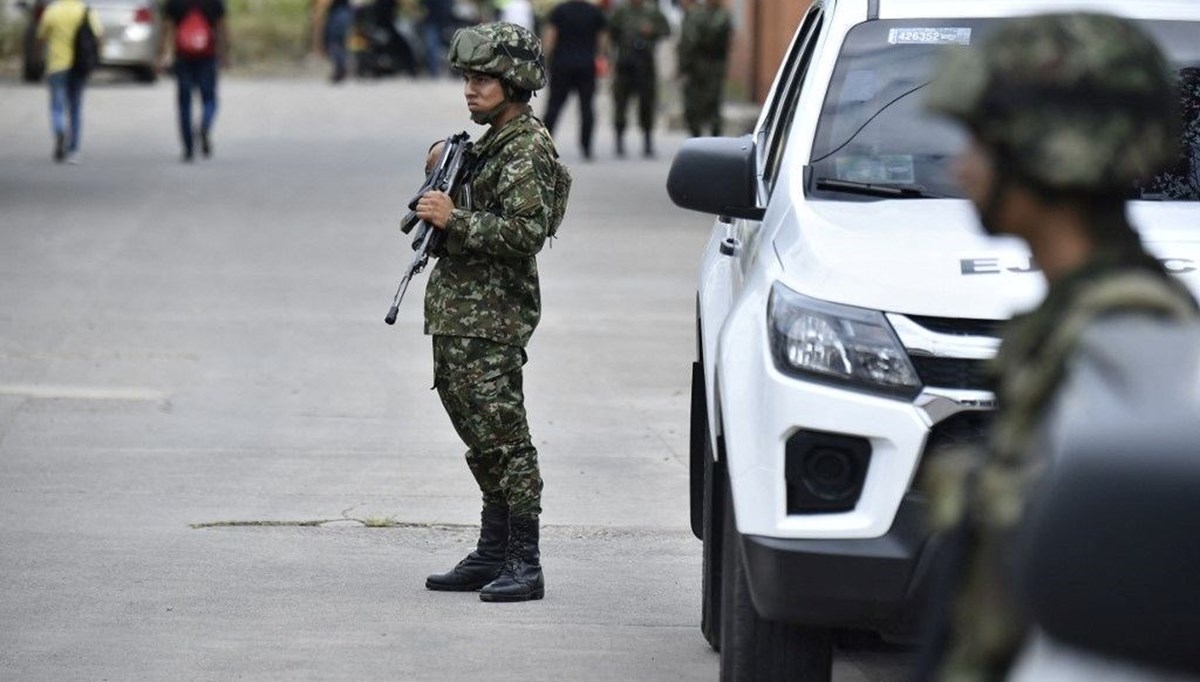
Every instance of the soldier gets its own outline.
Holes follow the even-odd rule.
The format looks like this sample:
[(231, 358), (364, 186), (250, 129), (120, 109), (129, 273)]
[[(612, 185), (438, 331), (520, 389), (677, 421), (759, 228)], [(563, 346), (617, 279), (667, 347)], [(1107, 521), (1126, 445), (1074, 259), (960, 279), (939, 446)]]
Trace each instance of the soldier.
[(525, 348), (540, 318), (540, 289), (535, 256), (561, 222), (570, 182), (549, 134), (527, 105), (534, 91), (546, 85), (541, 46), (532, 32), (512, 24), (490, 24), (459, 30), (448, 49), (451, 67), (462, 74), (470, 119), (490, 128), (474, 147), (469, 190), (454, 198), (442, 192), (428, 192), (417, 202), (416, 215), (445, 232), (446, 240), (428, 282), (425, 303), (425, 332), (433, 336), (435, 386), (452, 424), (469, 449), (465, 457), (483, 495), (481, 534), (476, 549), (449, 572), (429, 576), (425, 585), (432, 590), (479, 591), (483, 601), (523, 601), (543, 598), (544, 580), (539, 558), (539, 521), (542, 480), (527, 423), (522, 386), (522, 368), (527, 359)]
[(929, 484), (935, 526), (948, 531), (951, 596), (942, 619), (938, 660), (927, 658), (921, 676), (956, 682), (1003, 680), (1029, 632), (1011, 588), (1006, 564), (1013, 550), (1011, 535), (1020, 520), (1030, 487), (1049, 461), (1051, 415), (1075, 358), (1076, 345), (1103, 318), (1173, 321), (1196, 318), (1196, 305), (1190, 295), (1144, 249), (1124, 213), (1126, 200), (1136, 185), (1175, 161), (1178, 155), (1177, 99), (1166, 61), (1152, 40), (1131, 22), (1102, 14), (1056, 14), (1012, 20), (976, 48), (949, 53), (929, 90), (929, 107), (962, 123), (970, 133), (970, 145), (955, 163), (955, 174), (989, 234), (1015, 236), (1027, 243), (1048, 284), (1047, 296), (1033, 312), (1014, 318), (1007, 329), (995, 363), (998, 409), (985, 454), (973, 457), (965, 452), (943, 453), (930, 460)]
[(611, 41), (616, 50), (615, 73), (613, 82), (614, 116), (617, 156), (624, 157), (625, 151), (623, 136), (626, 126), (626, 114), (630, 98), (637, 96), (639, 123), (644, 135), (644, 156), (653, 157), (653, 131), (657, 91), (657, 77), (655, 51), (658, 41), (670, 35), (670, 27), (666, 18), (653, 2), (642, 0), (629, 0), (613, 12), (609, 25)]
[(679, 71), (683, 81), (684, 119), (692, 136), (699, 137), (707, 127), (715, 137), (721, 135), (722, 125), (720, 110), (726, 71), (726, 62), (732, 30), (732, 20), (721, 0), (699, 0), (688, 6), (683, 21), (677, 48)]

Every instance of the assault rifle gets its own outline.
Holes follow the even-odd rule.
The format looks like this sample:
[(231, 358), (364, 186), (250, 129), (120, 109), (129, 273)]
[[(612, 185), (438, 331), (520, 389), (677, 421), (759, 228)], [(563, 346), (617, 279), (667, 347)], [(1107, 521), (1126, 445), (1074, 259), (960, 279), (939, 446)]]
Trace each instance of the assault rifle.
[(413, 276), (422, 271), (427, 264), (430, 252), (445, 241), (445, 232), (418, 218), (415, 211), (419, 199), (428, 191), (441, 191), (454, 196), (460, 188), (466, 166), (467, 155), (472, 146), (468, 132), (461, 132), (446, 139), (436, 163), (428, 174), (425, 182), (408, 204), (409, 211), (401, 223), (401, 230), (406, 234), (416, 229), (412, 245), (415, 254), (401, 280), (385, 320), (388, 325), (394, 324), (401, 301)]

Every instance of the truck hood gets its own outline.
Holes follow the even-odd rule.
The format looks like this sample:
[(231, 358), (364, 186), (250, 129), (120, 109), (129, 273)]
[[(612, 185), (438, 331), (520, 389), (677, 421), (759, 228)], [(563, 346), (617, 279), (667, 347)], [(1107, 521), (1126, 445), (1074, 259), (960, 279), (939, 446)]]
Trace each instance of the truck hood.
[[(797, 202), (777, 233), (774, 246), (783, 269), (782, 282), (800, 293), (823, 300), (901, 314), (978, 319), (1004, 319), (1035, 306), (1044, 294), (1045, 282), (1022, 242), (1012, 238), (989, 237), (981, 229), (973, 206), (966, 200), (887, 200), (867, 202), (817, 201)], [(1146, 226), (1141, 231), (1147, 247), (1196, 292), (1200, 292), (1200, 229), (1200, 204), (1192, 202), (1134, 202), (1129, 213), (1135, 225)]]

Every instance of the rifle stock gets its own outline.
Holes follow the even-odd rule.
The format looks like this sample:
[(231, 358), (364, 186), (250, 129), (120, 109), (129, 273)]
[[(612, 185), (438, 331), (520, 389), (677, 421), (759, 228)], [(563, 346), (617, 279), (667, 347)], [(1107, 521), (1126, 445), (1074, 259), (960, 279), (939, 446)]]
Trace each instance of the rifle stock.
[(459, 188), (464, 174), (466, 157), (472, 146), (469, 135), (464, 132), (446, 138), (436, 163), (427, 176), (426, 181), (407, 205), (409, 211), (401, 221), (401, 231), (406, 234), (416, 229), (412, 244), (414, 255), (402, 278), (385, 319), (386, 324), (391, 325), (395, 322), (400, 304), (413, 276), (421, 272), (427, 264), (430, 253), (444, 241), (445, 232), (418, 218), (415, 209), (420, 198), (429, 191), (441, 191), (454, 196)]

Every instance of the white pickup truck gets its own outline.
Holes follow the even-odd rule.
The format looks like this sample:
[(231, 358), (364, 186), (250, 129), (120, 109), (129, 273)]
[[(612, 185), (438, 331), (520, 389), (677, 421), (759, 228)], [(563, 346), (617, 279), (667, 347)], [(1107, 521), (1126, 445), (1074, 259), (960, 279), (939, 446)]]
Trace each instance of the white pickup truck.
[(752, 135), (740, 138), (703, 138), (686, 141), (673, 162), (667, 190), (678, 205), (718, 216), (701, 263), (697, 307), (698, 354), (693, 373), (691, 510), (693, 530), (704, 543), (702, 631), (721, 656), (721, 680), (830, 680), (833, 634), (839, 629), (863, 629), (911, 637), (936, 541), (925, 528), (925, 499), (920, 488), (922, 460), (944, 444), (979, 440), (994, 400), (983, 366), (994, 354), (1002, 321), (1039, 301), (1044, 285), (1023, 246), (983, 235), (973, 209), (950, 180), (948, 166), (965, 141), (961, 131), (924, 113), (922, 92), (940, 50), (976, 43), (1006, 17), (1047, 11), (1091, 9), (1134, 17), (1158, 39), (1180, 76), (1189, 127), (1188, 159), (1131, 195), (1130, 214), (1150, 250), (1194, 289), (1200, 289), (1200, 122), (1200, 3), (1190, 0), (816, 0), (800, 25)]

